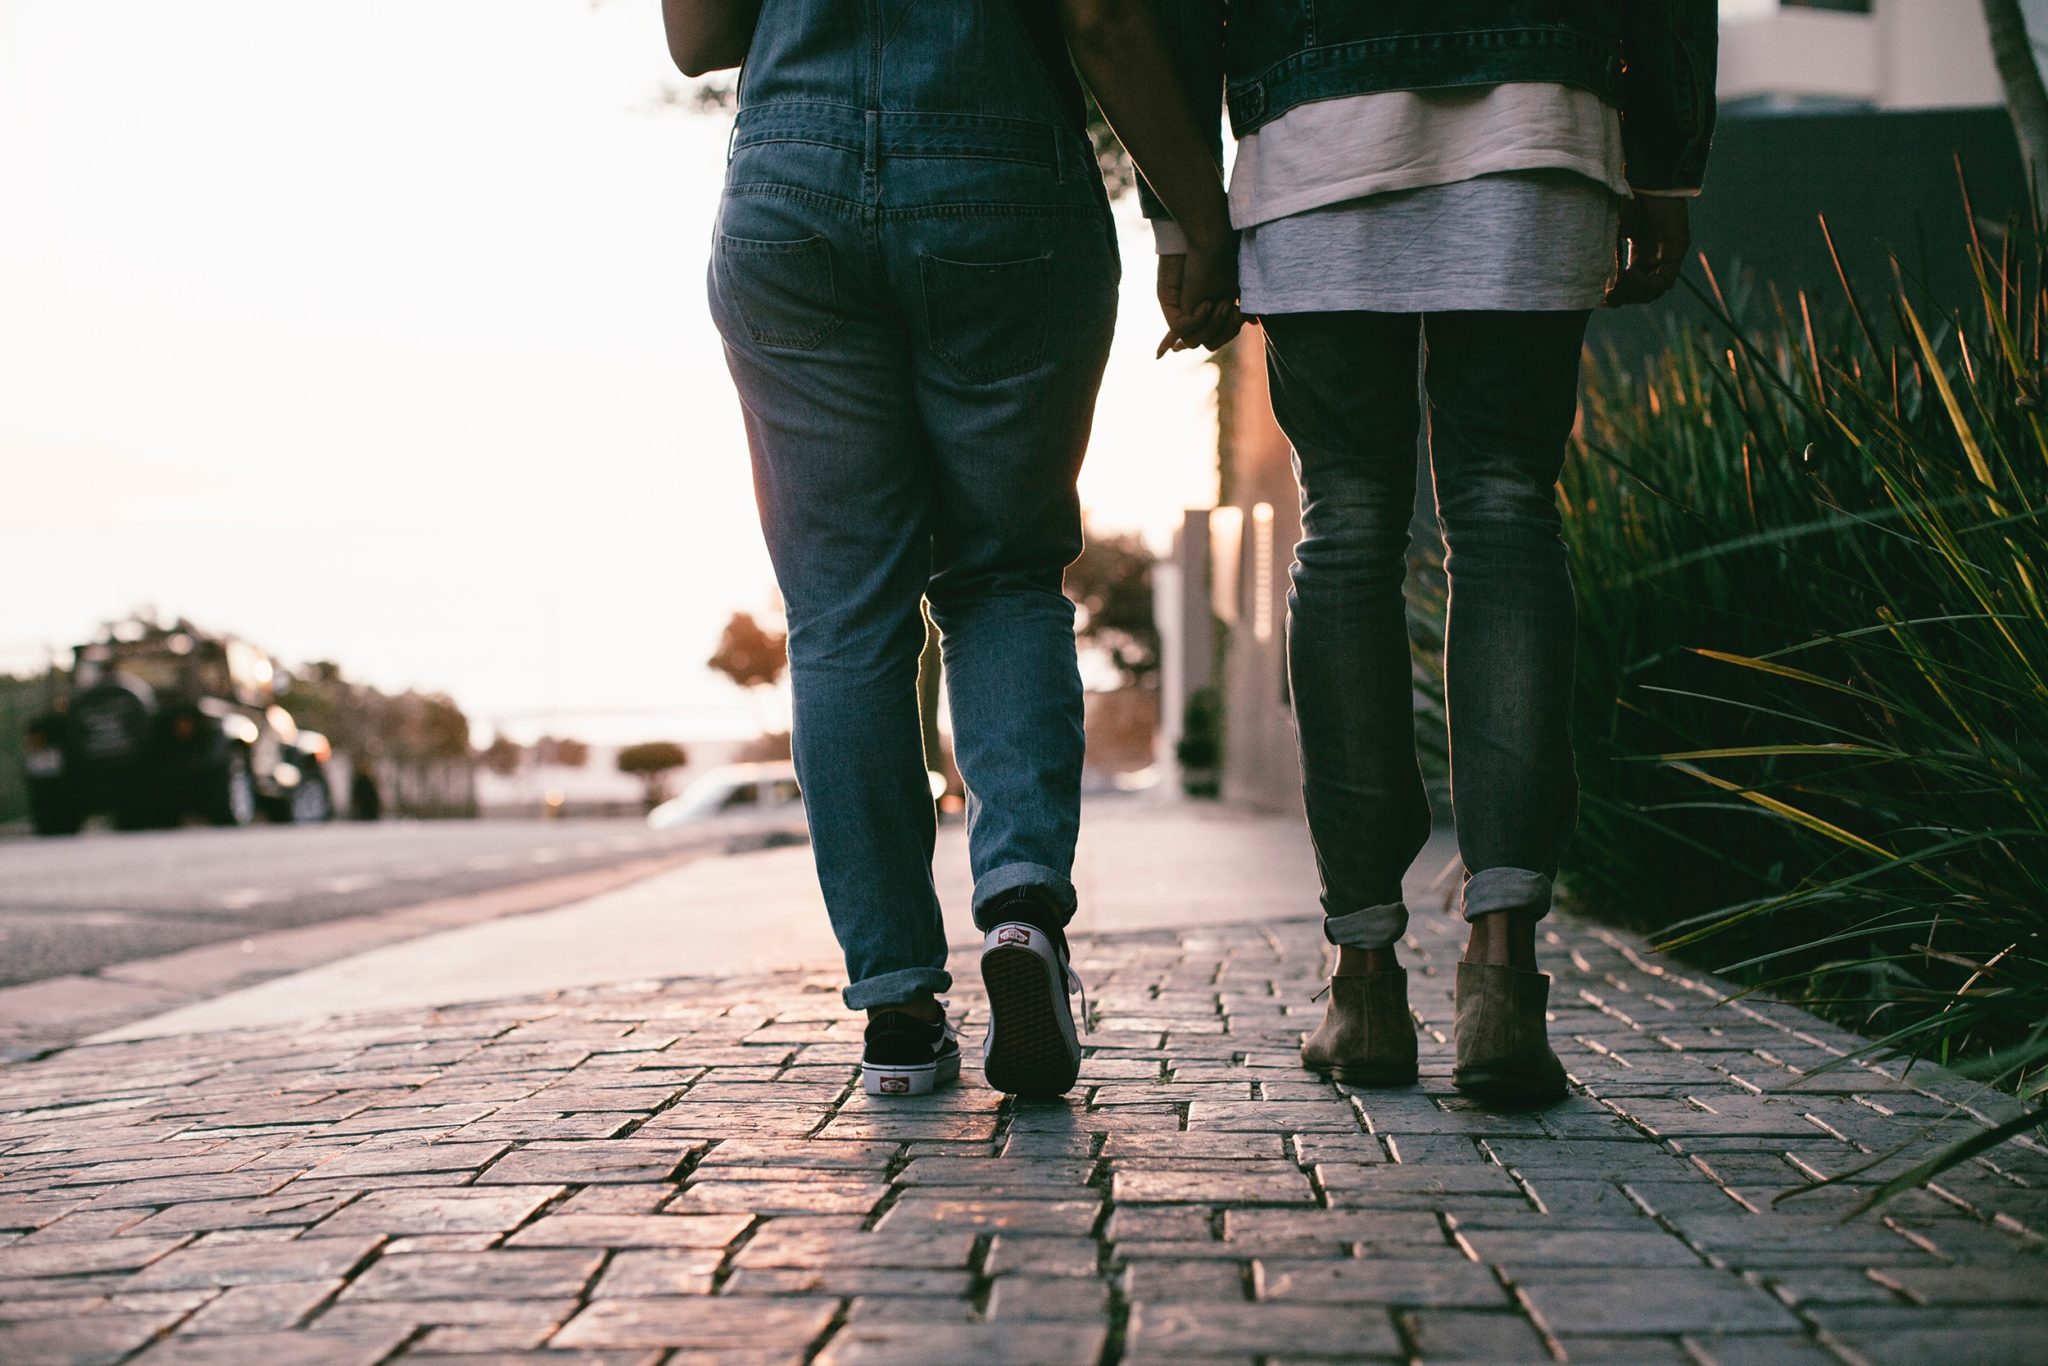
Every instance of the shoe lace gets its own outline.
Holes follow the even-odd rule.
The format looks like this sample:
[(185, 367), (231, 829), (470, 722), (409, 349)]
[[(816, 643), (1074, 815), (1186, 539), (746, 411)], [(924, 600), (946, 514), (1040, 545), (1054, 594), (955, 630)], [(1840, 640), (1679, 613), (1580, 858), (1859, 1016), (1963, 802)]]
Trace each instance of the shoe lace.
[(1085, 985), (1070, 966), (1063, 965), (1067, 991), (1071, 994), (1079, 993), (1081, 1003), (1080, 1020), (1082, 1031), (1092, 1033), (1092, 1014)]

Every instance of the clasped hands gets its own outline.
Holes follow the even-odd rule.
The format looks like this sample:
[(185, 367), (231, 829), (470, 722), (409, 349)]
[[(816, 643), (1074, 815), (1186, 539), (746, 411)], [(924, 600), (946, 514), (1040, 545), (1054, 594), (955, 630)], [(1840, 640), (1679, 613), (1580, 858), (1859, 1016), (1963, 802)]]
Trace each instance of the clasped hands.
[(1230, 233), (1217, 243), (1191, 243), (1187, 253), (1158, 256), (1157, 298), (1168, 329), (1155, 351), (1155, 359), (1173, 351), (1202, 347), (1215, 352), (1235, 337), (1245, 322), (1238, 303), (1238, 254), (1236, 233)]

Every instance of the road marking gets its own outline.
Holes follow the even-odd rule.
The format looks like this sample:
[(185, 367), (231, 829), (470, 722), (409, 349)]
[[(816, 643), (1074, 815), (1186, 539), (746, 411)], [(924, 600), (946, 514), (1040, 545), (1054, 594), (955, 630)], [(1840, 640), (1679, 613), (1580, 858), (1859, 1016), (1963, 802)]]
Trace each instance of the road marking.
[(559, 861), (563, 856), (560, 850), (544, 848), (532, 851), (530, 861), (536, 864), (549, 864)]
[(331, 879), (324, 884), (325, 890), (334, 894), (347, 894), (379, 885), (386, 879), (376, 875), (355, 875)]
[(244, 888), (225, 893), (219, 901), (223, 908), (232, 911), (247, 910), (257, 905), (280, 899), (278, 894), (263, 889), (251, 888)]

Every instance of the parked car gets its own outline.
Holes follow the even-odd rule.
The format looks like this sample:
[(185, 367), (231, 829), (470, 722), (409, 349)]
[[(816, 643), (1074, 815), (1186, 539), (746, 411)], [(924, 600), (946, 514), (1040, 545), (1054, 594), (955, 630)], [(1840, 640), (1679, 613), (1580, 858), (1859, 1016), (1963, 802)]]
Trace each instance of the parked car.
[(322, 822), (334, 815), (326, 768), (331, 752), (326, 737), (299, 728), (277, 698), (288, 686), (288, 677), (267, 654), (236, 638), (210, 636), (183, 622), (172, 627), (126, 621), (97, 642), (77, 647), (63, 694), (51, 710), (28, 723), (24, 752), (33, 827), (41, 835), (75, 834), (89, 817), (105, 811), (124, 830), (174, 826), (192, 814), (224, 827), (250, 824), (260, 816), (291, 822)]
[(801, 795), (793, 765), (785, 761), (728, 765), (708, 771), (691, 784), (681, 795), (654, 808), (647, 817), (649, 827), (661, 830), (711, 823), (739, 825), (786, 824), (801, 829), (804, 821)]
[[(653, 829), (666, 829), (715, 823), (747, 829), (787, 827), (799, 834), (806, 829), (800, 790), (793, 764), (787, 761), (733, 764), (710, 770), (693, 782), (681, 795), (652, 809), (646, 820)], [(935, 803), (947, 792), (946, 778), (935, 771), (927, 774)]]

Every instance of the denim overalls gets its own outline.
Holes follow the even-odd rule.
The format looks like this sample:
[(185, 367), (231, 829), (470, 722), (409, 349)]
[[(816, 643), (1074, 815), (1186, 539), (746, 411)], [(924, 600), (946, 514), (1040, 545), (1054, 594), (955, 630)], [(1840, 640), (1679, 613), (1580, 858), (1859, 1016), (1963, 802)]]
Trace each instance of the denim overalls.
[(1083, 545), (1075, 486), (1113, 327), (1120, 267), (1097, 161), (1015, 0), (766, 0), (741, 81), (740, 105), (709, 275), (710, 304), (743, 406), (763, 530), (787, 608), (795, 711), (793, 741), (824, 898), (847, 961), (849, 1009), (888, 1005), (947, 988), (946, 938), (930, 867), (936, 831), (915, 685), (927, 602), (942, 633), (957, 761), (968, 791), (975, 912), (1009, 888), (1037, 884), (1070, 913), (1084, 731), (1071, 608), (1061, 574)]

